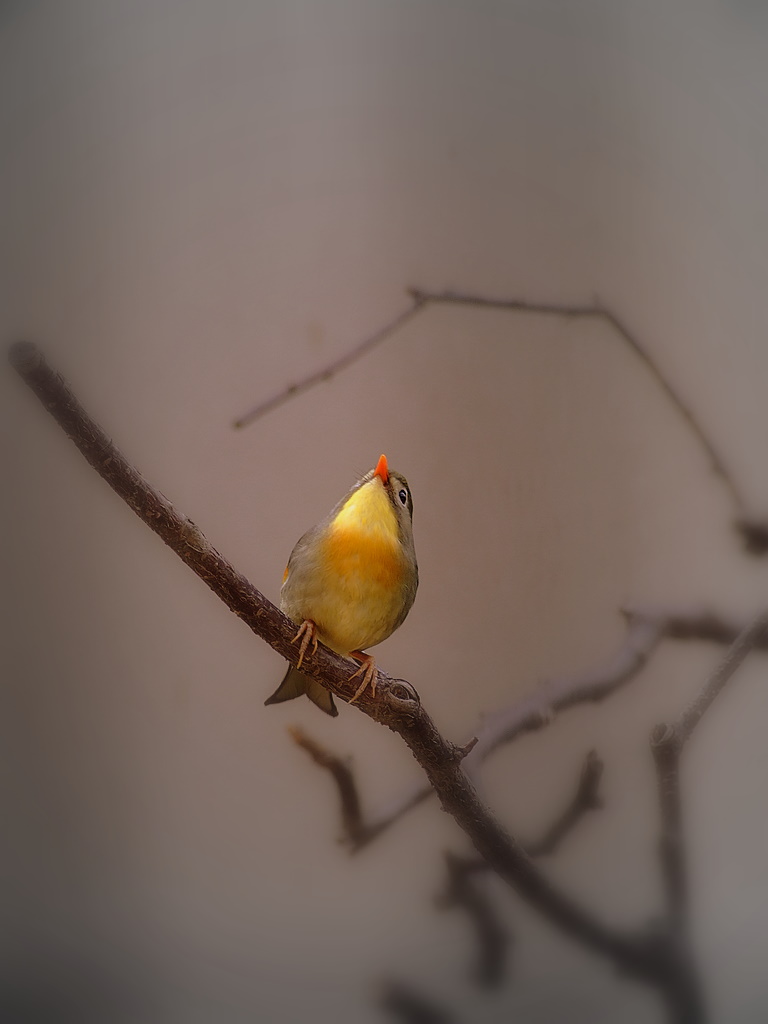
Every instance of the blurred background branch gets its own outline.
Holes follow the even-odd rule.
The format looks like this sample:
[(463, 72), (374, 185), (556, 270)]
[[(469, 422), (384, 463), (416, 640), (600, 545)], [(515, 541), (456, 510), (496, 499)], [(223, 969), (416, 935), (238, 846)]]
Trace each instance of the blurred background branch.
[(517, 313), (559, 317), (567, 319), (598, 319), (606, 322), (640, 361), (686, 425), (707, 457), (712, 470), (721, 481), (730, 498), (734, 514), (734, 526), (747, 552), (758, 557), (768, 553), (768, 519), (748, 513), (746, 500), (727, 462), (696, 413), (667, 375), (649, 349), (627, 326), (622, 317), (596, 300), (590, 304), (577, 304), (540, 302), (517, 298), (498, 298), (452, 291), (433, 291), (413, 286), (407, 290), (414, 303), (369, 336), (353, 345), (345, 354), (261, 402), (233, 422), (238, 429), (249, 425), (281, 405), (318, 384), (329, 380), (368, 353), (377, 345), (394, 334), (416, 315), (430, 305), (447, 305), (502, 310)]
[[(623, 611), (627, 626), (626, 635), (618, 652), (606, 663), (589, 672), (559, 677), (543, 683), (527, 696), (484, 716), (482, 722), (472, 737), (476, 742), (464, 761), (465, 770), (473, 775), (483, 762), (500, 748), (527, 733), (548, 727), (559, 712), (588, 703), (602, 701), (639, 676), (662, 640), (704, 641), (723, 645), (732, 643), (744, 627), (735, 621), (712, 611), (634, 608)], [(343, 838), (353, 851), (361, 850), (434, 793), (432, 787), (421, 782), (394, 796), (382, 809), (357, 819), (354, 830), (346, 832)], [(761, 636), (754, 641), (759, 650), (768, 650), (768, 638)]]

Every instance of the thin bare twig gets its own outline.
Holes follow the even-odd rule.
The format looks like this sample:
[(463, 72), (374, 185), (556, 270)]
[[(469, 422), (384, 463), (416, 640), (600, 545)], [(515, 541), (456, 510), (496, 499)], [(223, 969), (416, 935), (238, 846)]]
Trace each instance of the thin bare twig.
[(735, 672), (751, 652), (757, 649), (764, 649), (768, 643), (768, 613), (762, 613), (737, 636), (721, 663), (694, 700), (683, 713), (675, 726), (675, 733), (681, 746), (687, 741), (705, 713)]
[(735, 513), (734, 526), (747, 552), (758, 556), (768, 553), (768, 520), (749, 515), (745, 498), (723, 456), (689, 404), (668, 378), (648, 349), (628, 327), (619, 315), (597, 300), (590, 304), (541, 302), (515, 298), (494, 298), (448, 290), (440, 292), (416, 287), (407, 288), (414, 304), (376, 332), (355, 345), (343, 356), (259, 404), (234, 422), (235, 427), (243, 427), (285, 402), (337, 374), (391, 335), (429, 305), (449, 305), (502, 310), (516, 313), (551, 316), (572, 319), (590, 319), (603, 320), (618, 334), (649, 374), (685, 424), (706, 456), (714, 473), (720, 478), (732, 501)]
[[(440, 908), (461, 907), (468, 915), (477, 936), (478, 948), (473, 974), (478, 984), (490, 987), (500, 984), (503, 978), (505, 958), (510, 936), (499, 920), (495, 908), (484, 893), (474, 884), (473, 875), (488, 870), (489, 866), (484, 860), (446, 853), (448, 876), (444, 890), (436, 899)], [(553, 854), (587, 813), (602, 806), (598, 792), (604, 764), (594, 751), (590, 751), (583, 762), (575, 791), (564, 808), (547, 828), (539, 840), (524, 845), (529, 857)], [(304, 749), (318, 766), (329, 772), (335, 784), (340, 804), (343, 829), (342, 840), (354, 850), (358, 848), (358, 836), (366, 833), (357, 785), (349, 759), (333, 753), (298, 728), (290, 728), (289, 733), (300, 748)]]
[(362, 827), (362, 815), (358, 789), (349, 758), (344, 759), (333, 754), (298, 727), (292, 727), (288, 730), (290, 736), (299, 747), (307, 752), (316, 764), (329, 772), (335, 783), (339, 797), (343, 832), (342, 841), (353, 844)]
[[(556, 678), (540, 686), (530, 694), (507, 707), (486, 715), (482, 724), (473, 737), (476, 741), (464, 760), (465, 770), (474, 774), (483, 762), (500, 747), (525, 733), (545, 727), (551, 723), (558, 712), (581, 704), (605, 699), (639, 674), (662, 637), (664, 624), (651, 613), (633, 613), (627, 613), (628, 629), (620, 650), (608, 663), (590, 672)], [(360, 850), (432, 795), (432, 788), (420, 782), (397, 796), (376, 814), (365, 821), (353, 846)]]
[(415, 297), (409, 308), (400, 313), (384, 326), (371, 335), (356, 344), (341, 357), (327, 365), (322, 369), (311, 374), (257, 405), (234, 421), (233, 426), (238, 429), (249, 425), (289, 400), (301, 394), (318, 384), (331, 379), (335, 375), (345, 369), (394, 333), (417, 314), (424, 303)]
[(597, 301), (590, 304), (564, 304), (484, 297), (450, 291), (434, 292), (412, 287), (409, 292), (413, 299), (424, 304), (447, 304), (506, 310), (530, 314), (557, 316), (572, 319), (603, 319), (618, 333), (641, 362), (684, 421), (707, 456), (713, 470), (720, 478), (729, 492), (737, 511), (743, 515), (745, 507), (744, 499), (723, 458), (686, 401), (666, 377), (653, 357), (617, 314)]
[[(465, 768), (472, 772), (502, 745), (512, 741), (524, 733), (547, 726), (553, 721), (557, 712), (585, 702), (595, 702), (606, 698), (637, 675), (644, 666), (664, 632), (666, 620), (651, 612), (626, 613), (629, 628), (619, 653), (607, 664), (590, 673), (559, 678), (541, 686), (529, 696), (515, 702), (511, 706), (487, 715), (482, 726), (469, 742), (456, 749), (464, 756)], [(353, 829), (346, 829), (342, 840), (355, 852), (360, 851), (410, 811), (432, 796), (434, 791), (428, 783), (420, 782), (396, 797), (373, 817), (356, 819)], [(720, 621), (711, 620), (708, 614), (702, 617), (702, 624), (707, 628), (727, 630), (728, 626)], [(693, 628), (684, 615), (678, 615), (674, 623), (680, 631)], [(337, 757), (327, 751), (329, 757)]]
[(561, 813), (546, 830), (538, 841), (525, 844), (528, 855), (536, 857), (550, 855), (559, 849), (564, 840), (588, 812), (602, 808), (602, 801), (599, 795), (599, 789), (604, 767), (603, 763), (594, 750), (587, 754), (582, 767), (576, 789), (571, 799)]
[[(628, 931), (607, 925), (547, 878), (480, 800), (462, 765), (462, 752), (441, 736), (410, 685), (378, 673), (376, 697), (366, 690), (357, 703), (358, 710), (401, 735), (443, 804), (480, 854), (506, 883), (556, 927), (627, 972), (665, 991), (669, 966), (665, 948), (646, 930)], [(36, 346), (24, 342), (13, 346), (10, 355), (13, 366), (89, 462), (125, 501), (242, 620), (295, 667), (299, 654), (292, 640), (296, 627), (222, 557), (188, 518), (177, 513), (169, 501), (142, 478), (86, 413), (62, 378), (49, 368)], [(355, 680), (350, 681), (350, 664), (321, 645), (303, 660), (302, 671), (348, 702), (354, 696)]]
[[(709, 611), (633, 609), (625, 612), (627, 633), (618, 653), (604, 666), (578, 676), (565, 676), (545, 683), (521, 700), (487, 715), (482, 726), (477, 732), (474, 747), (465, 759), (465, 769), (474, 774), (483, 762), (503, 745), (530, 731), (549, 726), (558, 712), (584, 703), (603, 700), (637, 677), (658, 645), (664, 639), (704, 641), (725, 644), (731, 643), (743, 626)], [(432, 788), (420, 781), (391, 799), (384, 807), (363, 822), (355, 842), (350, 844), (356, 850), (362, 849), (432, 795)], [(768, 650), (768, 637), (764, 636), (756, 640), (756, 649)]]

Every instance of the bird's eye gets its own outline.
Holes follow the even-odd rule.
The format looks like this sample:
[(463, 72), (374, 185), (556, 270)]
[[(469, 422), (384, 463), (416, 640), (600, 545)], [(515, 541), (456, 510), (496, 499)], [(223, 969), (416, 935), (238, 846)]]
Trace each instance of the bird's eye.
[(405, 489), (401, 489), (398, 494), (399, 499), (403, 505), (407, 505), (408, 493)]

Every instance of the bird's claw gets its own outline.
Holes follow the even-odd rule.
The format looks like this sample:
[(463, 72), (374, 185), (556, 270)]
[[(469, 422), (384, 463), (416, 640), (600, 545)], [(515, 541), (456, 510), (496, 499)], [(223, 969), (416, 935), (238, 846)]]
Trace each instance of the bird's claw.
[(309, 619), (303, 621), (291, 643), (296, 643), (301, 637), (301, 643), (297, 665), (297, 669), (300, 668), (308, 647), (311, 641), (313, 648), (313, 654), (317, 649), (317, 631), (315, 623)]
[(363, 652), (356, 651), (351, 653), (354, 658), (361, 661), (360, 667), (348, 677), (350, 680), (363, 673), (362, 681), (356, 692), (349, 702), (351, 704), (355, 703), (370, 684), (371, 693), (375, 698), (376, 692), (376, 680), (377, 670), (375, 660), (371, 655), (364, 654)]

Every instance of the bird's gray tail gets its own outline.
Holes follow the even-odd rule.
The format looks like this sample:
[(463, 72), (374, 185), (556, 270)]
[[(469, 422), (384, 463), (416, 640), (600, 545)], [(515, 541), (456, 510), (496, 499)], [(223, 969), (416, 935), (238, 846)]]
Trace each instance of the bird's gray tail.
[(275, 692), (265, 701), (266, 705), (279, 703), (290, 700), (305, 694), (323, 711), (332, 716), (337, 716), (338, 712), (331, 693), (317, 682), (291, 666)]

